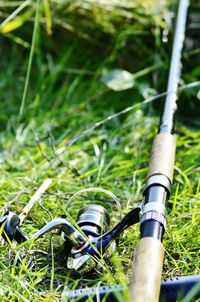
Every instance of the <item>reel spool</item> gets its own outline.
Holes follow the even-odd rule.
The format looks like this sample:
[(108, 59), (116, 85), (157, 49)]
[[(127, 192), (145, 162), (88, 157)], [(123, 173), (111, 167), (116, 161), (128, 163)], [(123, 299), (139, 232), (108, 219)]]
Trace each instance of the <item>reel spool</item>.
[(96, 237), (102, 234), (107, 231), (110, 224), (110, 217), (108, 213), (104, 207), (99, 205), (88, 205), (81, 209), (78, 214), (77, 219), (77, 223), (78, 225), (85, 234), (85, 235), (90, 236)]

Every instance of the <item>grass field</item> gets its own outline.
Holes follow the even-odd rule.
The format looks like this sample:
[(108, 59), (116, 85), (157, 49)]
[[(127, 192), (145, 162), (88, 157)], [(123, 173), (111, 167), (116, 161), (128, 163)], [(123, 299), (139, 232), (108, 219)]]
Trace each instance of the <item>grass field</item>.
[[(2, 25), (0, 31), (0, 172), (1, 214), (10, 209), (19, 214), (31, 197), (46, 178), (53, 179), (52, 185), (34, 206), (22, 226), (23, 231), (31, 236), (53, 218), (66, 214), (76, 220), (78, 211), (85, 205), (92, 203), (105, 206), (111, 217), (111, 226), (115, 225), (123, 215), (140, 203), (145, 183), (152, 141), (156, 133), (164, 98), (155, 96), (165, 91), (174, 29), (173, 25), (178, 2), (164, 0), (156, 4), (154, 0), (142, 1), (104, 1), (86, 0), (82, 1), (40, 0), (35, 1), (0, 1), (0, 17)], [(199, 63), (200, 53), (200, 44), (198, 38), (198, 31), (200, 26), (199, 5), (198, 1), (191, 1), (184, 52), (179, 103), (175, 129), (178, 136), (174, 180), (171, 197), (167, 207), (168, 217), (167, 229), (164, 237), (165, 255), (163, 277), (195, 274), (199, 274), (200, 266), (199, 248), (200, 244), (200, 134), (199, 105), (200, 93), (199, 86), (190, 84), (199, 81), (200, 71)], [(139, 229), (137, 225), (125, 231), (119, 239), (118, 249), (114, 251), (109, 259), (101, 260), (96, 272), (76, 279), (71, 276), (65, 264), (58, 259), (57, 254), (62, 245), (60, 236), (46, 235), (33, 244), (8, 244), (2, 241), (0, 247), (0, 301), (59, 301), (63, 289), (72, 289), (100, 284), (128, 284), (131, 274), (134, 249), (139, 237)], [(87, 188), (102, 188), (115, 194), (120, 201), (121, 213), (111, 197), (98, 192), (85, 192), (75, 198), (68, 204), (70, 197), (78, 191)], [(47, 256), (32, 253), (36, 249), (47, 251)], [(124, 81), (123, 71), (127, 71), (128, 81)], [(114, 73), (116, 82), (111, 81)], [(11, 18), (14, 10), (17, 14)]]

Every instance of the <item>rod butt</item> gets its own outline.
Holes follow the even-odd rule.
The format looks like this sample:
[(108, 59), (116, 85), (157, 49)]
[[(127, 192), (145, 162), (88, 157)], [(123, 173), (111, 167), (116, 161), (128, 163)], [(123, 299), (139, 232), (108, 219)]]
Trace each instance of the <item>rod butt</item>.
[(159, 301), (160, 288), (161, 282), (162, 267), (164, 254), (164, 248), (162, 244), (158, 239), (150, 237), (146, 237), (141, 239), (136, 248), (135, 255), (134, 263), (135, 263), (131, 284), (130, 291), (131, 302), (155, 302)]

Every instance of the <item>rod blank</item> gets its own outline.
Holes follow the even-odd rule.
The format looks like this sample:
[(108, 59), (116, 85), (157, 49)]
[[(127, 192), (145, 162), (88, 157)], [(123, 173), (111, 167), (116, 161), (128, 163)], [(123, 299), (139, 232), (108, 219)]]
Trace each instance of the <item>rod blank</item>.
[(174, 115), (177, 108), (177, 103), (176, 105), (177, 98), (178, 86), (180, 78), (181, 66), (181, 55), (184, 41), (185, 37), (185, 31), (187, 16), (187, 12), (189, 4), (189, 0), (180, 0), (177, 19), (176, 26), (175, 36), (174, 38), (172, 54), (168, 81), (167, 90), (167, 95), (165, 103), (164, 111), (160, 128), (160, 132), (164, 132), (171, 133), (173, 128)]

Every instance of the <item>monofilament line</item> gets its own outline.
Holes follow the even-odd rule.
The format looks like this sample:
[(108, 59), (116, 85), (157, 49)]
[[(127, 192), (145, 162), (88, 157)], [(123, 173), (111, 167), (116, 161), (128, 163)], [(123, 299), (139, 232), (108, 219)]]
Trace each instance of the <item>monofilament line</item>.
[[(91, 133), (97, 128), (101, 126), (107, 122), (112, 120), (113, 119), (129, 112), (139, 107), (149, 103), (153, 102), (158, 99), (163, 97), (170, 93), (169, 91), (164, 91), (166, 92), (163, 92), (147, 99), (141, 102), (137, 103), (122, 110), (109, 116), (102, 120), (97, 122), (94, 124), (89, 128), (85, 130), (79, 135), (76, 136), (68, 142), (65, 146), (58, 149), (57, 149), (56, 153), (59, 154), (63, 153), (66, 149), (66, 147), (70, 147), (80, 139), (86, 135), (90, 134)], [(200, 86), (200, 81), (195, 81), (197, 82), (194, 82), (182, 85), (179, 87), (178, 91), (182, 91), (187, 89), (196, 87)]]
[(25, 1), (12, 13), (0, 24), (0, 28), (1, 28), (11, 21), (12, 20), (26, 7), (32, 2), (31, 0), (27, 0)]

